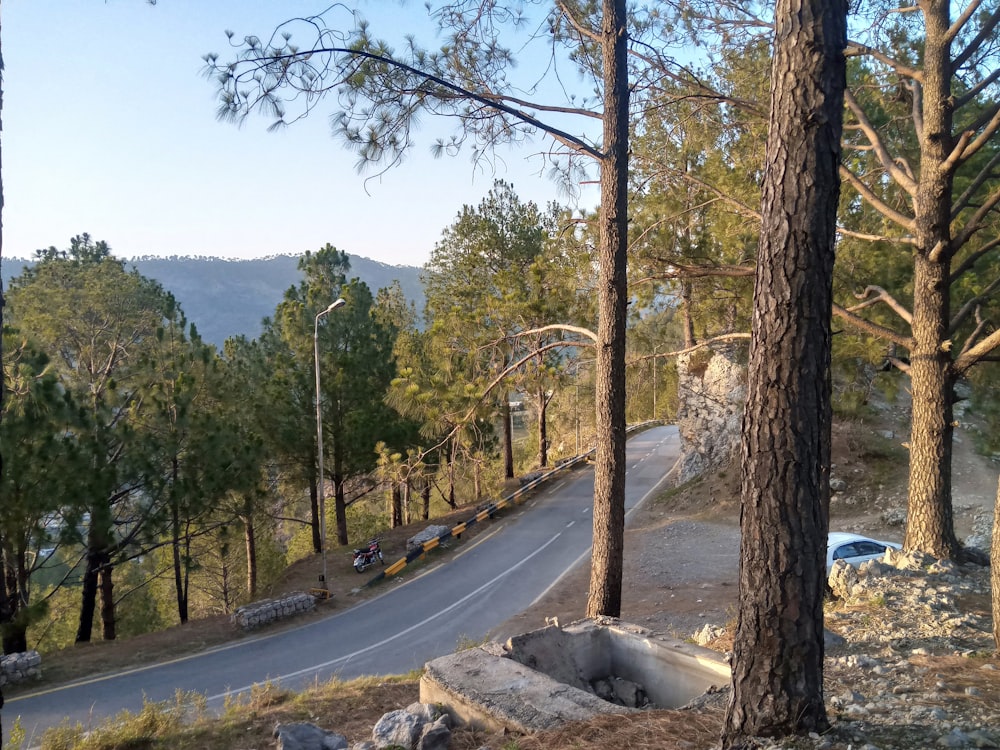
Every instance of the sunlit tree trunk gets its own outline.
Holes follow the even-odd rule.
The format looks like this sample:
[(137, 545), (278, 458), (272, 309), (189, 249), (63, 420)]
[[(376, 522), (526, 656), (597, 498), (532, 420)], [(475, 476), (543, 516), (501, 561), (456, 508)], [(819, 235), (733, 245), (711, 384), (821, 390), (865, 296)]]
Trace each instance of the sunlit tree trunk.
[(625, 472), (625, 339), (627, 304), (627, 204), (629, 95), (627, 65), (626, 4), (624, 0), (603, 0), (601, 36), (604, 88), (603, 135), (604, 154), (601, 164), (600, 236), (598, 254), (598, 284), (599, 316), (596, 349), (596, 440), (592, 568), (587, 611), (588, 617), (620, 615), (623, 564)]
[(952, 135), (950, 24), (949, 2), (928, 3), (924, 11), (926, 36), (924, 48), (923, 119), (920, 172), (915, 203), (915, 237), (911, 367), (912, 414), (907, 523), (903, 548), (920, 550), (940, 558), (951, 558), (961, 550), (954, 531), (951, 491), (951, 474), (953, 427), (953, 384), (949, 346), (951, 231), (951, 204), (953, 169), (945, 165), (954, 146)]

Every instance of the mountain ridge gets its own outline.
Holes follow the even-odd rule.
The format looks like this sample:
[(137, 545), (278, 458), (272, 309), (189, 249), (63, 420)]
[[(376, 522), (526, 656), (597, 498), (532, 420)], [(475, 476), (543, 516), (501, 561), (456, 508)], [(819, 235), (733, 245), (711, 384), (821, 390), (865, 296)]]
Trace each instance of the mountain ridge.
[[(226, 338), (242, 335), (252, 339), (261, 335), (264, 318), (271, 317), (288, 289), (303, 280), (297, 266), (302, 254), (278, 254), (261, 258), (235, 259), (207, 256), (140, 256), (124, 260), (126, 267), (135, 269), (144, 276), (158, 282), (177, 299), (189, 323), (193, 323), (203, 339), (221, 348)], [(424, 295), (419, 276), (421, 268), (416, 266), (392, 265), (360, 256), (348, 254), (350, 266), (347, 277), (363, 280), (374, 293), (398, 280), (405, 296), (421, 314), (424, 304)], [(29, 259), (5, 258), (3, 262), (3, 278), (5, 286), (35, 261)]]

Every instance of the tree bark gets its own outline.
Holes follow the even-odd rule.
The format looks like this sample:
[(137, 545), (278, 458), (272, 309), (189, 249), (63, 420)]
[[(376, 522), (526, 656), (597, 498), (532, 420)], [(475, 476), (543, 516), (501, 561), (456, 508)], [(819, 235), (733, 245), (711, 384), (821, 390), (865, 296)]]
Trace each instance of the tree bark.
[(538, 397), (539, 401), (538, 420), (537, 428), (538, 432), (539, 452), (539, 464), (540, 468), (546, 468), (548, 465), (548, 455), (547, 450), (548, 446), (547, 433), (547, 410), (548, 400), (544, 388), (539, 387)]
[(391, 491), (391, 504), (392, 506), (390, 528), (397, 528), (403, 525), (403, 517), (402, 494), (400, 483), (393, 481)]
[(948, 1), (924, 5), (926, 39), (924, 52), (923, 109), (923, 128), (920, 133), (921, 161), (915, 204), (915, 249), (912, 330), (914, 346), (910, 354), (912, 409), (907, 523), (903, 548), (919, 550), (939, 558), (954, 558), (961, 550), (954, 531), (951, 491), (953, 420), (953, 384), (950, 348), (947, 344), (950, 312), (949, 279), (952, 253), (951, 220), (953, 169), (945, 164), (954, 145), (952, 133), (951, 58), (948, 31), (951, 20)]
[(318, 495), (318, 484), (316, 478), (311, 478), (309, 484), (310, 514), (310, 522), (312, 534), (313, 554), (318, 554), (322, 552), (321, 530)]
[(180, 519), (176, 500), (171, 506), (172, 518), (172, 561), (175, 589), (175, 595), (178, 615), (181, 625), (187, 622), (187, 605), (184, 594), (183, 567), (181, 549)]
[(600, 164), (601, 193), (598, 262), (598, 285), (599, 315), (596, 348), (595, 424), (597, 435), (595, 467), (592, 570), (587, 612), (588, 617), (620, 615), (623, 565), (626, 425), (625, 414), (625, 340), (627, 305), (627, 198), (629, 99), (627, 61), (626, 0), (602, 0), (601, 39), (604, 92), (603, 113), (603, 157)]
[(684, 342), (683, 348), (688, 349), (696, 345), (696, 340), (692, 315), (692, 301), (693, 291), (692, 284), (688, 281), (682, 280), (680, 283), (680, 308)]
[(113, 592), (113, 566), (110, 559), (110, 555), (105, 554), (99, 572), (101, 603), (102, 637), (104, 641), (112, 641), (116, 639), (116, 616)]
[(248, 512), (243, 516), (244, 530), (244, 536), (247, 565), (247, 580), (246, 584), (248, 596), (252, 602), (255, 599), (257, 594), (257, 564), (256, 549), (255, 528), (252, 513), (248, 507)]
[[(0, 258), (2, 258), (3, 237), (2, 224), (2, 215), (4, 202), (3, 197), (2, 178), (0, 178)], [(2, 113), (3, 81), (3, 70), (2, 51), (0, 51), (0, 113)], [(5, 395), (4, 392), (4, 378), (0, 375), (0, 413), (2, 415)], [(5, 303), (3, 292), (3, 286), (0, 282), (0, 319), (3, 319), (3, 310)], [(0, 374), (3, 374), (3, 361), (2, 336), (0, 336)], [(2, 709), (4, 701), (2, 690), (0, 690), (0, 709)], [(2, 455), (0, 455), (0, 473), (3, 469)], [(2, 722), (0, 722), (0, 737), (2, 737)], [(0, 133), (2, 133), (2, 119), (0, 119)], [(2, 168), (0, 168), (0, 175), (2, 175)], [(0, 164), (2, 164), (2, 159), (0, 159)]]
[(780, 736), (824, 731), (828, 726), (823, 697), (823, 607), (829, 495), (831, 402), (830, 365), (832, 285), (845, 76), (846, 4), (843, 0), (779, 0), (776, 7), (770, 117), (762, 200), (762, 228), (756, 273), (747, 401), (742, 436), (741, 543), (738, 616), (732, 671), (732, 693), (723, 728), (723, 748), (743, 748), (752, 736)]
[(504, 475), (505, 479), (512, 479), (514, 475), (513, 445), (511, 416), (509, 399), (505, 393), (502, 403), (501, 410), (503, 422), (503, 445), (504, 467)]
[(82, 580), (81, 591), (81, 602), (78, 628), (75, 638), (75, 643), (88, 643), (92, 640), (93, 622), (96, 607), (98, 586), (98, 572), (101, 565), (101, 554), (93, 549), (89, 544), (86, 559), (86, 565)]
[(338, 473), (333, 476), (335, 491), (335, 511), (336, 529), (338, 544), (342, 546), (348, 546), (348, 531), (346, 513), (346, 498), (344, 486), (344, 477)]
[(2, 626), (2, 651), (4, 655), (27, 651), (26, 626), (25, 621), (17, 615), (27, 599), (19, 589), (18, 581), (17, 562), (13, 549), (9, 543), (0, 548), (0, 626)]
[(1000, 655), (1000, 480), (998, 485), (994, 509), (990, 557), (992, 601), (993, 634), (996, 652)]

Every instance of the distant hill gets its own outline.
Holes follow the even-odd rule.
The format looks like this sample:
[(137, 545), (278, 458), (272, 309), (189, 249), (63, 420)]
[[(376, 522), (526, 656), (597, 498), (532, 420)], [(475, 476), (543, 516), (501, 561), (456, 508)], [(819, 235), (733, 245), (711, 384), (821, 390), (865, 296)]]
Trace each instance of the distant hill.
[[(239, 334), (255, 339), (261, 332), (263, 318), (272, 316), (287, 289), (302, 280), (297, 267), (300, 256), (281, 255), (261, 259), (243, 260), (197, 257), (144, 257), (126, 262), (129, 267), (133, 266), (143, 275), (157, 281), (177, 299), (189, 322), (194, 323), (203, 339), (221, 347), (226, 338)], [(393, 266), (351, 254), (348, 278), (359, 278), (369, 286), (373, 294), (397, 280), (408, 300), (415, 304), (418, 314), (423, 312), (424, 294), (419, 279), (420, 268), (411, 266)], [(31, 262), (21, 259), (3, 259), (4, 287)]]

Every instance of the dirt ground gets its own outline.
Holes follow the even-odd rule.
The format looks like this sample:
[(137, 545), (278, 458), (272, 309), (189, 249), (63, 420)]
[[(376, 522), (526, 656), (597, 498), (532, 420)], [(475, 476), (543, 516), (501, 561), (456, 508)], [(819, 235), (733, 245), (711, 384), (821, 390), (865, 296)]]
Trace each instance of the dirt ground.
[[(736, 466), (704, 477), (648, 501), (627, 521), (621, 618), (660, 633), (687, 639), (706, 624), (722, 627), (735, 621), (739, 562), (739, 470)], [(844, 479), (848, 487), (831, 502), (830, 530), (850, 531), (890, 541), (902, 542), (903, 525), (885, 522), (886, 510), (905, 508), (907, 469), (905, 447), (906, 434), (898, 434), (898, 423), (890, 416), (875, 423), (853, 422), (837, 423), (833, 431), (833, 476)], [(953, 463), (953, 496), (956, 532), (961, 540), (971, 533), (976, 514), (993, 508), (1000, 468), (974, 451), (972, 440), (960, 434), (955, 441)], [(555, 617), (563, 624), (584, 617), (589, 583), (589, 566), (583, 564), (524, 612), (501, 625), (491, 635), (498, 640), (545, 625), (547, 618)]]

